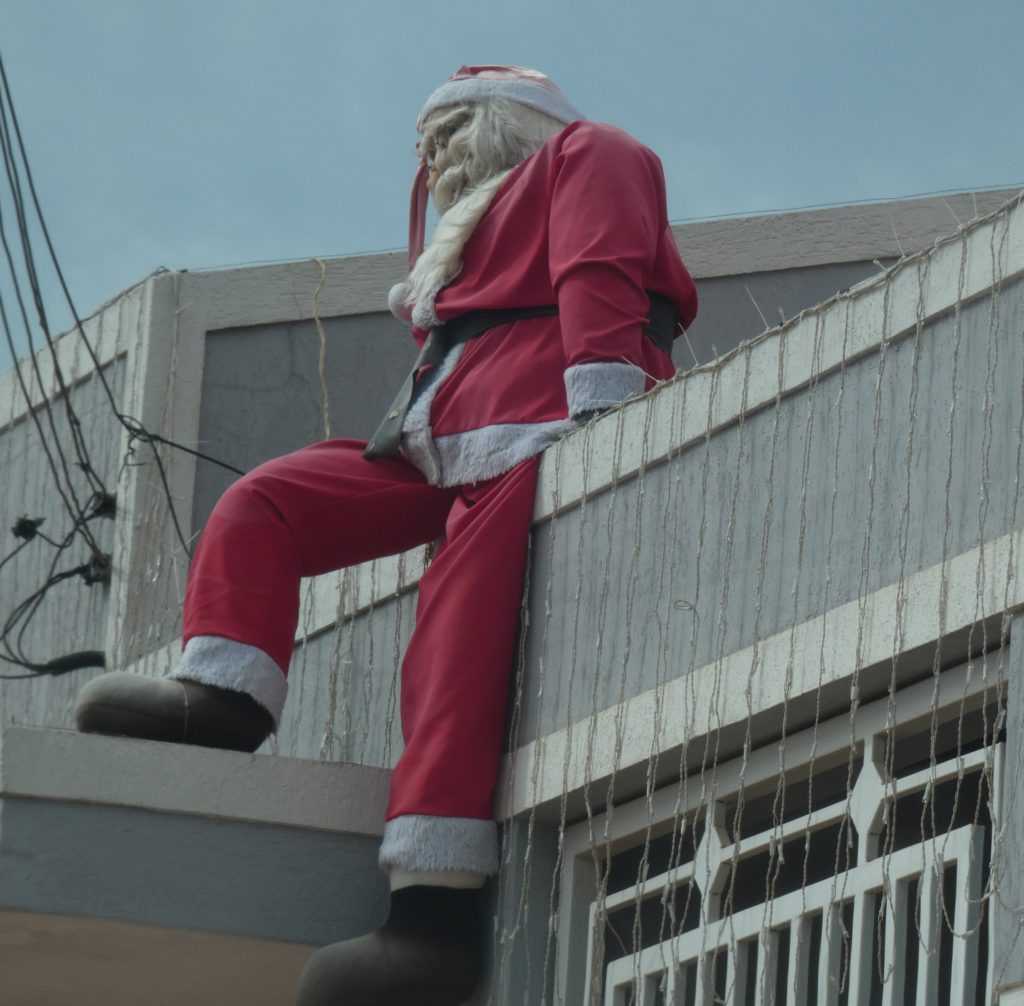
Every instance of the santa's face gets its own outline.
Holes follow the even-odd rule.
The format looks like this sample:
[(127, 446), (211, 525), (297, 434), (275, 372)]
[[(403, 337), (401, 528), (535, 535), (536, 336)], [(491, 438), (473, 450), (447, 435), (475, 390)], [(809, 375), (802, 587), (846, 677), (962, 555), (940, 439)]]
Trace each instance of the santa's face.
[(424, 125), (423, 133), (417, 145), (417, 154), (428, 169), (427, 189), (433, 194), (439, 178), (452, 162), (449, 150), (449, 144), (452, 136), (468, 122), (470, 115), (463, 109), (458, 110), (442, 109), (429, 118)]
[(429, 134), (423, 137), (417, 145), (417, 153), (421, 160), (426, 166), (428, 171), (427, 186), (428, 190), (432, 194), (443, 169), (438, 164), (439, 152), (445, 148), (438, 148), (436, 135)]

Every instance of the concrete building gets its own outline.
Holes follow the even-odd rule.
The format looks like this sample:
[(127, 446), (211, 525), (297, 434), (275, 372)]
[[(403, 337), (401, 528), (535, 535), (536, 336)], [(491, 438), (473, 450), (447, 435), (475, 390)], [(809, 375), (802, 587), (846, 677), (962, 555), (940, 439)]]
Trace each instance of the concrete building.
[[(520, 651), (496, 812), (503, 823), (503, 869), (491, 892), (495, 918), (489, 979), (475, 1003), (652, 1005), (1024, 1002), (1024, 812), (1014, 785), (1024, 769), (1024, 468), (1024, 207), (1007, 191), (682, 225), (675, 234), (702, 296), (700, 319), (675, 347), (680, 376), (571, 435), (545, 454), (538, 488)], [(375, 865), (389, 772), (400, 750), (396, 675), (425, 558), (421, 550), (307, 582), (282, 730), (255, 756), (74, 734), (68, 727), (75, 695), (97, 668), (0, 681), (0, 1006), (135, 1005), (144, 981), (147, 1004), (285, 1003), (310, 948), (373, 928), (384, 914), (387, 891)], [(174, 662), (188, 546), (233, 472), (145, 436), (146, 430), (242, 469), (328, 435), (368, 436), (414, 357), (403, 326), (381, 310), (384, 291), (402, 275), (400, 255), (374, 255), (211, 272), (155, 273), (105, 307), (76, 332), (55, 344), (69, 412), (47, 352), (0, 378), (0, 446), (6, 527), (27, 516), (59, 543), (70, 526), (45, 450), (84, 512), (100, 485), (117, 496), (115, 512), (87, 522), (112, 568), (106, 584), (70, 577), (45, 594), (26, 628), (7, 634), (31, 662), (102, 650), (108, 667), (161, 675)], [(60, 551), (38, 538), (9, 540), (0, 586), (3, 619), (54, 574), (89, 558), (79, 541)]]

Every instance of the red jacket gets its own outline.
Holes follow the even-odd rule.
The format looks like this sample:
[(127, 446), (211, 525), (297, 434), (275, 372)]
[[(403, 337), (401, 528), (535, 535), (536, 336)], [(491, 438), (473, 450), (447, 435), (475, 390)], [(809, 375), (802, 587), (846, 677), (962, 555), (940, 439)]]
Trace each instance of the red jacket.
[[(675, 300), (683, 327), (688, 327), (696, 316), (697, 298), (694, 284), (680, 257), (667, 220), (664, 176), (657, 156), (615, 127), (580, 121), (568, 126), (509, 174), (463, 249), (463, 266), (456, 279), (437, 294), (433, 310), (442, 323), (468, 311), (558, 304), (558, 314), (501, 325), (451, 352), (430, 378), (405, 422), (402, 449), (432, 482), (444, 485), (464, 484), (496, 476), (545, 448), (576, 426), (572, 416), (610, 406), (641, 393), (674, 374), (672, 359), (643, 334), (648, 308), (647, 290)], [(413, 335), (421, 344), (428, 332), (414, 326)]]

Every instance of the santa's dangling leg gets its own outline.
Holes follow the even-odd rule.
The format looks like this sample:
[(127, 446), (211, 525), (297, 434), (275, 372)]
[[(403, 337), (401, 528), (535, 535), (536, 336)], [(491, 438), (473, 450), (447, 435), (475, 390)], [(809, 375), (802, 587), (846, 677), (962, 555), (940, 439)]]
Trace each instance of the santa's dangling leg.
[(402, 671), (402, 723), (406, 749), (395, 770), (381, 856), (393, 890), (389, 921), (374, 934), (321, 949), (309, 962), (300, 985), (300, 1006), (333, 1005), (359, 992), (363, 1004), (458, 1004), (473, 989), (479, 977), (481, 887), (498, 866), (497, 833), (491, 809), (516, 635), (537, 467), (535, 458), (499, 478), (462, 488), (437, 489), (403, 459), (365, 460), (359, 441), (328, 441), (262, 465), (229, 488), (213, 512), (196, 553), (186, 594), (183, 659), (170, 679), (116, 673), (101, 676), (83, 690), (75, 715), (82, 730), (253, 751), (277, 725), (286, 694), (285, 678), (297, 624), (299, 579), (410, 548), (444, 535), (444, 543), (421, 580), (417, 622)]
[(420, 582), (416, 627), (402, 667), (402, 725), (406, 748), (394, 772), (381, 856), (393, 890), (388, 921), (378, 932), (321, 949), (309, 961), (300, 980), (298, 1006), (332, 1006), (350, 1002), (368, 1006), (457, 1006), (471, 994), (479, 979), (482, 944), (481, 907), (483, 883), (498, 870), (497, 830), (492, 807), (519, 616), (538, 460), (530, 459), (500, 478), (461, 489), (446, 522), (444, 543)]
[(232, 484), (217, 503), (202, 534), (190, 569), (184, 605), (182, 658), (168, 679), (112, 671), (93, 680), (81, 691), (76, 708), (76, 725), (85, 731), (254, 752), (278, 725), (287, 693), (286, 677), (298, 619), (300, 579), (425, 544), (440, 535), (457, 490), (432, 488), (414, 467), (400, 458), (364, 459), (362, 441), (338, 439), (324, 442), (265, 463)]

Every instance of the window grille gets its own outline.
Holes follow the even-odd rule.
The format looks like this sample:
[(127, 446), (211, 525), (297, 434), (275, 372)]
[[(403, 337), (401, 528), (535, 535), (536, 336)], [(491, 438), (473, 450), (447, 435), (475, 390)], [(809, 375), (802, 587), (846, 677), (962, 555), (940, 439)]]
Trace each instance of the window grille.
[(987, 1002), (991, 981), (986, 916), (994, 805), (1001, 755), (997, 655), (988, 655), (986, 665), (966, 665), (909, 687), (742, 758), (722, 764), (567, 829), (559, 924), (558, 1001), (589, 1006), (927, 1006)]

